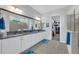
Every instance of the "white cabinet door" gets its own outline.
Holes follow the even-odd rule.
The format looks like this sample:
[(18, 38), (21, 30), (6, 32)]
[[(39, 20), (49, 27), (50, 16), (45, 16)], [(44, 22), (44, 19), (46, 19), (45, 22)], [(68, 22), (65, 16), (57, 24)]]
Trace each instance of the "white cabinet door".
[(30, 40), (32, 40), (31, 44), (34, 45), (38, 43), (45, 38), (44, 35), (46, 35), (42, 32), (40, 33), (39, 33), (32, 35), (32, 39)]
[(10, 54), (21, 53), (21, 38), (19, 37), (13, 37), (15, 38), (11, 38), (2, 40), (2, 53), (5, 54)]
[(36, 44), (37, 42), (38, 44), (38, 41), (39, 37), (37, 33), (35, 35), (34, 33), (31, 37), (32, 39), (31, 40), (31, 44), (32, 46)]
[(0, 41), (0, 55), (1, 53), (1, 39)]
[(35, 34), (34, 34), (22, 36), (22, 51), (26, 50), (33, 46), (45, 38), (44, 36), (46, 35), (43, 33), (37, 33)]
[(22, 36), (22, 51), (26, 50), (32, 46), (31, 43), (31, 36), (29, 35), (24, 35), (26, 36)]

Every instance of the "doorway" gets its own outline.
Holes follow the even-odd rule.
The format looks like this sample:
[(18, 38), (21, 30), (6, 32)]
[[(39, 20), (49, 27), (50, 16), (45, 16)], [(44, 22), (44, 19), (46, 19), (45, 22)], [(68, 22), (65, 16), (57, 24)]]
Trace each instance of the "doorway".
[(52, 40), (60, 41), (60, 16), (53, 16), (51, 17), (52, 19)]

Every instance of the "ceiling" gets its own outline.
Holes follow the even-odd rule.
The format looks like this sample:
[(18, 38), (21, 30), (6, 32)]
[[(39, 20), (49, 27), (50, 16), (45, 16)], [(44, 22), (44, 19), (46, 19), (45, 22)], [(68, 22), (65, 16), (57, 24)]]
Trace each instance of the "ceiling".
[(30, 5), (31, 7), (37, 11), (42, 14), (45, 13), (55, 10), (66, 7), (68, 5)]

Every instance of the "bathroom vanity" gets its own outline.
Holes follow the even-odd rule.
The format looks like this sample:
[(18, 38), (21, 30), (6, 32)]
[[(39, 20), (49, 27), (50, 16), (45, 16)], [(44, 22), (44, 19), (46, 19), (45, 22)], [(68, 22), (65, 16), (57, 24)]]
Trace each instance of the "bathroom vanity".
[[(45, 38), (45, 31), (40, 31), (38, 32), (32, 32), (21, 35), (10, 36), (12, 37), (9, 36), (5, 38), (1, 38), (0, 41), (0, 55), (2, 51), (2, 54), (16, 54), (21, 53), (26, 50), (30, 48)], [(2, 40), (2, 44), (1, 46), (1, 42)], [(1, 51), (1, 49), (2, 49), (2, 50)]]

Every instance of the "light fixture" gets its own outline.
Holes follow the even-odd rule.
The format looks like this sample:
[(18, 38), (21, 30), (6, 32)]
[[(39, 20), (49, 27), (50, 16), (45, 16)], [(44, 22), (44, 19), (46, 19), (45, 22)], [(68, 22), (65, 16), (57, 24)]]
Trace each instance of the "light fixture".
[(39, 20), (40, 20), (40, 17), (37, 17), (34, 19)]
[(15, 9), (15, 7), (11, 6), (10, 9), (12, 11), (16, 10)]
[(22, 14), (22, 10), (19, 10), (21, 9), (14, 7), (16, 6), (11, 6), (10, 9), (10, 11), (15, 12), (21, 14)]
[(20, 10), (17, 8), (15, 8), (15, 11), (18, 12)]
[(22, 10), (17, 11), (21, 14), (22, 14)]

